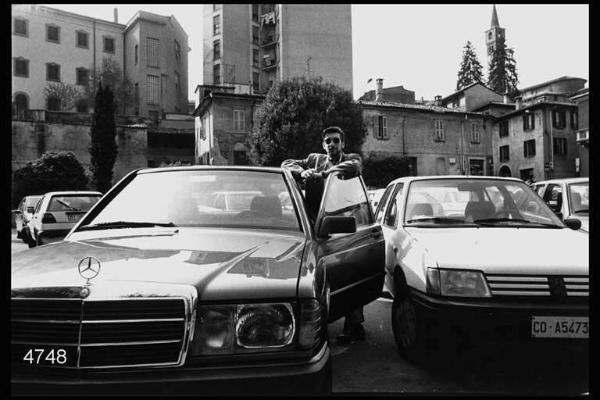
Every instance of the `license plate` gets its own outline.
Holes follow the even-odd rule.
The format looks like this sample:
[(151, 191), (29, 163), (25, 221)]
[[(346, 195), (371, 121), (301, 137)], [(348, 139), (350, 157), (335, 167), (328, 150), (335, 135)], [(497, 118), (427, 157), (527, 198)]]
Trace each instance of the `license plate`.
[(531, 329), (531, 335), (535, 338), (589, 338), (589, 324), (588, 317), (572, 317), (550, 316), (532, 316)]
[(12, 344), (12, 360), (22, 365), (27, 366), (72, 367), (77, 366), (77, 348), (73, 346), (32, 345), (18, 345)]
[(78, 222), (82, 215), (82, 214), (67, 214), (68, 222)]

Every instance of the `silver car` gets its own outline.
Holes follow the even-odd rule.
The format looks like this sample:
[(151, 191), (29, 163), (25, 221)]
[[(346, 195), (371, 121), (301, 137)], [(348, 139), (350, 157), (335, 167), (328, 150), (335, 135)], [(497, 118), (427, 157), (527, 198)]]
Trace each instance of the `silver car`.
[(533, 184), (533, 188), (555, 213), (564, 219), (577, 219), (581, 221), (581, 230), (589, 233), (589, 210), (590, 206), (589, 193), (589, 178), (584, 177), (580, 178), (572, 178), (556, 179), (537, 182)]

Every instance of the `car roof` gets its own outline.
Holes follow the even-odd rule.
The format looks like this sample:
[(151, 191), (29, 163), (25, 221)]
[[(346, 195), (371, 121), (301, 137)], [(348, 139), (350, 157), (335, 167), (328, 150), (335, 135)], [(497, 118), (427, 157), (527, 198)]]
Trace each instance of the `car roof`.
[(405, 177), (397, 178), (391, 181), (388, 185), (394, 183), (402, 182), (407, 183), (415, 181), (427, 180), (442, 179), (464, 179), (462, 180), (470, 179), (491, 180), (489, 179), (498, 180), (511, 181), (515, 182), (519, 182), (523, 183), (524, 182), (520, 179), (512, 177), (488, 176), (459, 175), (429, 175), (427, 176), (409, 176)]
[(570, 178), (560, 178), (541, 181), (535, 182), (533, 183), (534, 185), (552, 183), (572, 183), (589, 182), (589, 177), (574, 177)]
[(48, 192), (43, 195), (46, 196), (67, 195), (98, 195), (102, 196), (102, 192), (92, 191), (55, 191), (53, 192)]
[(274, 172), (281, 172), (284, 170), (279, 167), (270, 167), (248, 166), (225, 166), (203, 165), (195, 165), (191, 166), (162, 167), (152, 168), (144, 168), (137, 171), (138, 174), (155, 173), (159, 172), (172, 171), (214, 170), (242, 170), (251, 171)]

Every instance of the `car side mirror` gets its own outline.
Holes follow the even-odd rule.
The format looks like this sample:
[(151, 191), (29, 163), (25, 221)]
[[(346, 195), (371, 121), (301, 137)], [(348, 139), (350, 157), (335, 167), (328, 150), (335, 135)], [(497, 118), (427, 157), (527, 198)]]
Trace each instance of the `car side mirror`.
[(327, 216), (323, 218), (323, 219), (319, 229), (318, 236), (327, 236), (331, 234), (342, 233), (352, 233), (356, 232), (356, 220), (354, 217), (336, 216)]
[(577, 219), (573, 218), (568, 218), (563, 221), (565, 225), (569, 228), (573, 230), (579, 230), (581, 227), (581, 221)]
[(20, 214), (22, 213), (21, 210), (17, 209), (15, 209), (10, 211), (14, 214)]

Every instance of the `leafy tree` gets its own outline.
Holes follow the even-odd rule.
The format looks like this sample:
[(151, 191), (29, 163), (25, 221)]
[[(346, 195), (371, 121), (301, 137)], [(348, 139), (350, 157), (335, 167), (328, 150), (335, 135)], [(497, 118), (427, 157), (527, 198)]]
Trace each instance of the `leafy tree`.
[(97, 89), (100, 82), (106, 87), (110, 87), (114, 95), (115, 110), (120, 113), (127, 114), (130, 110), (137, 102), (134, 91), (133, 83), (124, 75), (118, 63), (113, 59), (108, 57), (104, 57), (100, 68), (92, 71), (91, 78), (85, 89), (86, 97), (89, 104), (94, 107)]
[(17, 206), (19, 201), (25, 196), (32, 195), (40, 195), (50, 191), (73, 190), (84, 190), (88, 188), (88, 178), (83, 167), (72, 152), (60, 151), (62, 152), (46, 152), (41, 157), (26, 164), (25, 166), (14, 171), (12, 185), (12, 200), (13, 206)]
[(492, 54), (489, 66), (488, 86), (493, 90), (499, 93), (505, 93), (512, 97), (518, 94), (517, 84), (519, 83), (516, 68), (516, 61), (514, 58), (514, 50), (506, 47), (504, 39), (501, 39), (498, 43), (497, 47)]
[(388, 157), (380, 158), (370, 157), (363, 160), (363, 178), (367, 187), (380, 188), (386, 187), (389, 182), (397, 178), (411, 175), (410, 162), (408, 157), (389, 156)]
[(44, 87), (43, 94), (46, 101), (50, 98), (55, 98), (59, 101), (61, 111), (67, 111), (73, 108), (75, 104), (82, 96), (82, 94), (78, 88), (74, 85), (68, 83), (60, 82), (50, 82)]
[(470, 41), (468, 41), (463, 49), (463, 55), (462, 60), (458, 74), (456, 89), (457, 91), (475, 82), (481, 82), (483, 79), (483, 68), (478, 59), (473, 46)]
[(91, 161), (92, 182), (98, 191), (105, 193), (112, 185), (113, 169), (116, 159), (118, 150), (115, 140), (116, 133), (114, 113), (115, 115), (115, 107), (113, 97), (113, 93), (109, 87), (103, 87), (100, 82), (96, 93), (95, 106), (91, 130), (91, 145), (90, 149)]
[(313, 152), (322, 152), (321, 133), (325, 127), (334, 125), (342, 128), (345, 133), (345, 152), (359, 152), (366, 133), (362, 118), (362, 113), (358, 105), (354, 103), (351, 93), (331, 83), (324, 83), (322, 77), (309, 79), (298, 77), (276, 83), (268, 92), (264, 101), (255, 112), (254, 124), (249, 140), (251, 148), (250, 157), (253, 164), (268, 166), (279, 166), (282, 161), (289, 158), (302, 158)]

